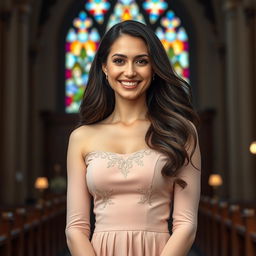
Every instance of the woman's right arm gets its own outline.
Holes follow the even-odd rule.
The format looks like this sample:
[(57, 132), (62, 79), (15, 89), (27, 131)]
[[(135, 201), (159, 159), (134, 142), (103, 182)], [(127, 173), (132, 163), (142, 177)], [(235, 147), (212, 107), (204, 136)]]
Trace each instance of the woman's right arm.
[(94, 250), (89, 240), (90, 232), (90, 214), (91, 196), (88, 190), (86, 180), (86, 166), (83, 158), (82, 151), (82, 141), (84, 142), (81, 128), (78, 128), (71, 133), (69, 140), (67, 155), (67, 173), (68, 177), (67, 192), (67, 220), (66, 227), (65, 231), (67, 240), (68, 247), (72, 256), (95, 256)]

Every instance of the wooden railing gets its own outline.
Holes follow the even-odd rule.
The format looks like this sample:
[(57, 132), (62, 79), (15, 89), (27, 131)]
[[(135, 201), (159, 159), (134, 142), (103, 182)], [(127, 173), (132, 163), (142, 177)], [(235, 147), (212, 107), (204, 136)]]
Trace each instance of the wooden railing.
[(9, 210), (2, 210), (0, 218), (0, 256), (56, 256), (65, 249), (66, 245), (65, 233), (64, 233), (66, 217), (66, 201), (65, 196), (58, 196), (38, 204), (32, 207), (21, 207)]
[(256, 256), (256, 220), (255, 209), (251, 208), (243, 208), (236, 204), (229, 204), (226, 202), (220, 201), (206, 197), (202, 197), (199, 207), (198, 224), (197, 238), (195, 243), (202, 253), (202, 255), (209, 256)]

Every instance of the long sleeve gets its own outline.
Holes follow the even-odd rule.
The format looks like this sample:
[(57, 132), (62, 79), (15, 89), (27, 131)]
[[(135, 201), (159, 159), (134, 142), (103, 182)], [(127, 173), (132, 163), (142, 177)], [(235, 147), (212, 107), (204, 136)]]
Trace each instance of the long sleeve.
[(91, 196), (88, 190), (86, 180), (86, 166), (82, 155), (81, 136), (81, 130), (74, 130), (70, 136), (68, 148), (67, 159), (68, 184), (67, 189), (67, 206), (66, 233), (68, 245), (71, 252), (73, 256), (88, 255), (94, 255), (92, 247), (89, 241), (90, 233), (90, 214)]
[[(190, 161), (190, 163), (182, 167), (179, 173), (178, 177), (184, 180), (188, 185), (183, 189), (177, 184), (175, 184), (174, 191), (173, 212), (172, 216), (173, 222), (172, 234), (161, 255), (162, 256), (186, 256), (195, 238), (197, 226), (198, 207), (199, 203), (201, 187), (201, 157), (198, 139), (197, 136), (197, 145), (194, 153), (192, 157), (193, 166)], [(190, 155), (192, 148), (193, 144), (192, 142), (187, 151)], [(194, 168), (197, 167), (198, 169)]]

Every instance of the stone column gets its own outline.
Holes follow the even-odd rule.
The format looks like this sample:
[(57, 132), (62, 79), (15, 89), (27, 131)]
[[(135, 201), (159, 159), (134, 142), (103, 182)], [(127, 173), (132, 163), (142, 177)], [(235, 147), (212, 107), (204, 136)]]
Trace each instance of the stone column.
[[(246, 67), (249, 82), (248, 87), (248, 91), (245, 91), (248, 100), (244, 97), (244, 104), (246, 108), (244, 111), (249, 112), (244, 117), (248, 119), (248, 136), (244, 138), (245, 143), (244, 148), (248, 148), (251, 142), (256, 140), (256, 0), (244, 0), (244, 20), (246, 35), (247, 44), (246, 46), (248, 55), (246, 57), (248, 66)], [(250, 186), (246, 186), (246, 191), (245, 189), (246, 197), (252, 201), (256, 201), (256, 190), (255, 186), (256, 176), (256, 156), (251, 154), (246, 154), (247, 160), (244, 167), (245, 169), (246, 167), (250, 168), (250, 172), (248, 176), (246, 176), (245, 185), (250, 183)], [(246, 164), (249, 163), (248, 166)]]
[[(12, 16), (11, 7), (5, 2), (1, 2), (0, 7), (0, 75), (1, 79), (0, 84), (0, 138), (1, 142), (0, 153), (0, 176), (1, 174), (0, 183), (0, 203), (4, 203), (6, 197), (10, 197), (8, 193), (6, 193), (6, 187), (4, 187), (10, 183), (6, 182), (11, 180), (10, 173), (7, 173), (6, 166), (7, 168), (6, 161), (6, 157), (8, 153), (11, 149), (8, 147), (8, 143), (5, 143), (6, 139), (5, 128), (7, 122), (11, 122), (9, 114), (7, 111), (6, 106), (8, 100), (6, 97), (6, 91), (10, 91), (12, 89), (8, 85), (8, 57), (9, 59), (8, 53), (8, 49), (10, 41), (9, 31), (10, 31)], [(10, 111), (13, 111), (13, 106), (10, 106)], [(12, 103), (12, 99), (8, 102)]]
[(225, 6), (224, 6), (226, 14), (225, 18), (226, 20), (226, 38), (227, 58), (226, 62), (227, 66), (226, 70), (227, 70), (226, 78), (227, 112), (228, 148), (229, 174), (228, 178), (229, 188), (229, 197), (232, 199), (239, 198), (241, 191), (241, 187), (238, 192), (239, 180), (241, 180), (242, 176), (240, 171), (241, 167), (239, 159), (239, 138), (236, 138), (240, 127), (237, 127), (238, 121), (238, 104), (237, 106), (238, 98), (238, 92), (239, 82), (238, 78), (239, 72), (238, 73), (239, 65), (237, 64), (239, 61), (238, 53), (239, 49), (239, 36), (237, 27), (238, 25), (238, 5), (235, 1), (227, 0)]
[(5, 41), (6, 39), (5, 49), (4, 64), (6, 68), (5, 81), (3, 92), (3, 110), (2, 114), (3, 123), (1, 123), (3, 140), (2, 141), (3, 158), (2, 167), (3, 176), (1, 177), (2, 181), (1, 201), (5, 204), (14, 204), (23, 203), (27, 193), (26, 178), (27, 180), (27, 145), (28, 135), (27, 131), (28, 125), (28, 110), (27, 106), (28, 96), (28, 65), (27, 61), (28, 57), (28, 29), (29, 5), (23, 4), (24, 3), (12, 6), (11, 9), (13, 14), (9, 28), (6, 32)]
[(28, 102), (29, 90), (28, 76), (29, 68), (28, 70), (29, 40), (29, 22), (30, 6), (26, 3), (17, 5), (18, 14), (17, 39), (17, 63), (16, 61), (17, 69), (17, 73), (16, 80), (18, 96), (17, 99), (17, 116), (18, 126), (16, 131), (17, 137), (17, 144), (18, 156), (16, 164), (16, 173), (17, 193), (19, 190), (19, 196), (15, 199), (19, 202), (21, 202), (26, 198), (27, 194), (27, 179), (29, 178), (28, 171), (28, 162), (29, 158), (28, 153), (28, 129), (29, 123), (28, 116)]
[[(246, 27), (248, 44), (247, 45), (248, 52), (249, 54), (247, 58), (248, 60), (248, 74), (250, 81), (250, 93), (248, 93), (249, 102), (248, 102), (247, 106), (251, 106), (250, 110), (248, 114), (251, 114), (250, 123), (250, 132), (248, 137), (249, 143), (256, 140), (256, 4), (255, 0), (245, 0), (244, 5), (244, 9), (245, 23)], [(256, 156), (250, 154), (248, 160), (250, 164), (251, 173), (247, 177), (247, 182), (252, 184), (246, 191), (247, 197), (252, 198), (250, 199), (256, 201), (256, 190), (255, 186), (256, 176)]]
[(252, 57), (250, 57), (251, 52), (249, 40), (249, 34), (250, 32), (246, 24), (245, 19), (244, 8), (242, 2), (238, 0), (226, 0), (224, 7), (226, 24), (227, 72), (226, 79), (227, 123), (228, 137), (229, 173), (229, 195), (231, 200), (240, 201), (240, 200), (247, 201), (253, 200), (255, 194), (254, 177), (254, 169), (251, 155), (248, 150), (249, 144), (253, 137), (252, 129), (253, 125), (252, 121), (255, 113), (252, 105), (251, 96), (253, 85), (251, 69), (251, 64)]

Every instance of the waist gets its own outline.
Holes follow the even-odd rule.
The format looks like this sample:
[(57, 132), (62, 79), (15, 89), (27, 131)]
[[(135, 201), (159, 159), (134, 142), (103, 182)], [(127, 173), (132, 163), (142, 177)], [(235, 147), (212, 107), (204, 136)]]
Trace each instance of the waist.
[(167, 222), (164, 224), (158, 226), (152, 225), (130, 225), (124, 224), (116, 225), (104, 224), (100, 223), (100, 224), (96, 222), (95, 224), (95, 228), (94, 232), (101, 232), (120, 231), (144, 231), (162, 233), (169, 233), (168, 227), (168, 223)]

